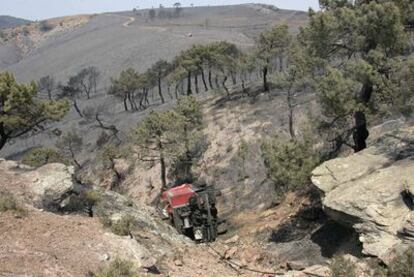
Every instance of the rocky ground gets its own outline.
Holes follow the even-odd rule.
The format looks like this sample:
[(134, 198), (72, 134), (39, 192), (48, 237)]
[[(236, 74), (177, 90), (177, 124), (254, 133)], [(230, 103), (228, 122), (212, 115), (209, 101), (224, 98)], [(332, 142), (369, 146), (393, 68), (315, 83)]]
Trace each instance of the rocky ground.
[[(52, 131), (57, 128), (63, 130), (75, 129), (85, 135), (85, 149), (80, 158), (88, 170), (80, 176), (83, 184), (73, 178), (73, 168), (53, 163), (34, 170), (15, 161), (0, 160), (0, 196), (16, 198), (22, 209), (0, 212), (0, 276), (90, 276), (97, 273), (118, 257), (133, 261), (140, 276), (275, 276), (328, 276), (331, 257), (344, 254), (358, 265), (358, 276), (375, 276), (368, 264), (387, 264), (400, 252), (413, 244), (414, 231), (413, 200), (414, 130), (411, 123), (400, 120), (391, 121), (370, 129), (370, 147), (358, 154), (342, 153), (341, 157), (324, 163), (313, 171), (313, 184), (283, 198), (278, 196), (273, 183), (268, 180), (260, 149), (262, 141), (275, 134), (287, 135), (286, 98), (283, 92), (274, 90), (266, 94), (260, 93), (257, 82), (248, 83), (249, 95), (241, 95), (239, 87), (232, 87), (230, 98), (211, 91), (197, 95), (203, 107), (204, 133), (209, 145), (196, 166), (196, 173), (219, 190), (218, 205), (220, 216), (228, 221), (228, 232), (211, 245), (197, 244), (179, 234), (166, 222), (161, 221), (152, 204), (160, 192), (159, 168), (118, 159), (116, 167), (125, 176), (115, 192), (108, 191), (112, 174), (90, 164), (95, 162), (91, 153), (97, 153), (96, 139), (102, 131), (81, 120), (73, 111), (61, 122), (24, 140), (13, 141), (2, 151), (2, 156), (17, 159), (27, 150), (40, 145), (53, 145), (56, 139)], [(244, 5), (235, 7), (186, 8), (182, 19), (148, 22), (142, 14), (130, 12), (68, 18), (51, 21), (57, 28), (47, 34), (40, 34), (34, 25), (26, 38), (19, 34), (12, 43), (3, 43), (0, 47), (1, 66), (16, 73), (20, 80), (35, 79), (47, 74), (55, 73), (62, 80), (83, 66), (96, 65), (101, 69), (105, 81), (129, 65), (144, 70), (159, 58), (171, 58), (180, 50), (197, 43), (226, 39), (243, 47), (250, 47), (256, 34), (268, 24), (288, 22), (294, 32), (304, 19), (304, 13), (274, 10), (258, 5)], [(149, 111), (133, 113), (123, 112), (121, 105), (105, 94), (106, 82), (101, 82), (98, 94), (82, 102), (80, 106), (107, 104), (106, 122), (117, 125), (123, 136)], [(312, 127), (309, 117), (319, 112), (313, 94), (303, 96), (295, 111), (295, 128), (299, 131)], [(127, 216), (133, 218), (133, 227), (127, 236), (115, 235), (109, 227)], [(173, 102), (158, 106), (158, 99), (152, 99), (152, 110), (166, 110)], [(241, 160), (239, 149), (242, 143), (248, 144), (247, 160)], [(84, 197), (91, 190), (99, 193), (92, 205)], [(153, 45), (169, 44), (170, 48), (154, 49)]]
[[(354, 261), (360, 276), (375, 276), (370, 266), (382, 262), (386, 264), (402, 251), (413, 244), (412, 208), (413, 196), (410, 180), (413, 162), (413, 128), (402, 122), (400, 127), (395, 127), (390, 133), (388, 123), (373, 131), (375, 138), (369, 148), (360, 153), (328, 161), (316, 169), (313, 174), (314, 186), (289, 194), (280, 202), (271, 207), (231, 214), (227, 219), (228, 232), (212, 244), (195, 244), (187, 238), (180, 235), (166, 222), (160, 220), (156, 211), (136, 195), (129, 199), (115, 192), (100, 190), (100, 200), (92, 207), (93, 217), (89, 217), (84, 206), (79, 207), (78, 201), (84, 192), (91, 190), (91, 186), (79, 184), (74, 180), (71, 168), (58, 164), (49, 164), (36, 170), (12, 161), (0, 160), (0, 195), (11, 195), (24, 207), (23, 211), (6, 211), (0, 213), (0, 275), (5, 276), (83, 276), (98, 272), (118, 257), (133, 261), (139, 273), (144, 276), (156, 274), (163, 276), (329, 276), (329, 262), (332, 257), (339, 254), (347, 254), (346, 259)], [(107, 224), (117, 222), (127, 215), (133, 217), (135, 224), (127, 236), (114, 235)]]
[[(236, 219), (239, 223), (225, 236), (210, 245), (196, 245), (187, 238), (177, 234), (172, 227), (158, 219), (158, 215), (152, 207), (137, 204), (114, 192), (103, 192), (101, 202), (95, 207), (95, 217), (88, 217), (82, 210), (75, 212), (71, 207), (82, 190), (90, 189), (75, 182), (72, 178), (71, 168), (58, 164), (50, 164), (35, 170), (15, 162), (2, 160), (0, 164), (0, 190), (2, 194), (15, 197), (24, 208), (25, 212), (8, 211), (0, 213), (0, 276), (82, 276), (98, 272), (117, 257), (133, 261), (143, 276), (150, 275), (157, 271), (162, 276), (263, 276), (262, 272), (277, 272), (281, 274), (289, 269), (301, 269), (302, 265), (277, 258), (276, 252), (272, 253), (267, 248), (269, 243), (259, 243), (254, 239), (257, 233), (269, 232), (278, 226), (284, 219), (296, 214), (307, 203), (305, 198), (292, 195), (279, 207), (264, 213), (253, 221), (251, 215)], [(103, 225), (103, 218), (115, 221), (127, 214), (134, 216), (137, 228), (133, 228), (129, 236), (119, 236)]]
[(313, 175), (313, 183), (324, 193), (323, 204), (328, 215), (340, 223), (355, 229), (363, 246), (362, 253), (366, 255), (378, 257), (387, 264), (394, 258), (395, 254), (402, 251), (414, 243), (414, 183), (412, 178), (414, 170), (414, 127), (398, 127), (391, 131), (386, 133), (376, 139), (370, 147), (359, 153), (347, 157), (330, 160), (314, 170)]

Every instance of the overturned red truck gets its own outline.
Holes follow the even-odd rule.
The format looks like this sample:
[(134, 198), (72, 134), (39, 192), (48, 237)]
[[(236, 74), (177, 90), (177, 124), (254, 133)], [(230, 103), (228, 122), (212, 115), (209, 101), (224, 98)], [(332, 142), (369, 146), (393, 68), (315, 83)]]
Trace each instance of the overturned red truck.
[(182, 185), (171, 188), (163, 192), (161, 196), (162, 209), (162, 213), (165, 219), (169, 219), (178, 231), (198, 242), (210, 242), (215, 240), (218, 234), (218, 229), (219, 221), (217, 216), (216, 201), (215, 197), (216, 193), (212, 186), (204, 186), (198, 187), (192, 184), (182, 184)]

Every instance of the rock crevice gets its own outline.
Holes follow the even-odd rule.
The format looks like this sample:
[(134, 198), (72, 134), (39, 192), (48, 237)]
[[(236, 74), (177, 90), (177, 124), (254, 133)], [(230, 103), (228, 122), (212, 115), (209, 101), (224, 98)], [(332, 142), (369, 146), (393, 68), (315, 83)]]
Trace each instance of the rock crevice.
[(372, 145), (363, 151), (345, 158), (337, 158), (324, 163), (313, 171), (312, 181), (323, 193), (323, 205), (327, 214), (337, 221), (355, 229), (363, 246), (363, 254), (378, 257), (385, 262), (389, 261), (396, 249), (403, 249), (413, 242), (414, 220), (414, 213), (412, 205), (412, 197), (414, 189), (414, 127), (405, 127), (380, 136)]

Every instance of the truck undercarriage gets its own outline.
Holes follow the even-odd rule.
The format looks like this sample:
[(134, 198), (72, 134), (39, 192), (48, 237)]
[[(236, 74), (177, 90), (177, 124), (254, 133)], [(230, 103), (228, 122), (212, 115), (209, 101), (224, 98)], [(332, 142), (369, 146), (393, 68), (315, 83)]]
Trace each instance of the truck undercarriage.
[(163, 203), (163, 208), (162, 213), (165, 219), (169, 219), (172, 225), (176, 228), (178, 232), (187, 236), (198, 242), (210, 242), (215, 240), (218, 234), (218, 229), (219, 221), (217, 214), (215, 192), (214, 188), (211, 186), (199, 187), (189, 184), (184, 184), (165, 191), (161, 197), (161, 203)]

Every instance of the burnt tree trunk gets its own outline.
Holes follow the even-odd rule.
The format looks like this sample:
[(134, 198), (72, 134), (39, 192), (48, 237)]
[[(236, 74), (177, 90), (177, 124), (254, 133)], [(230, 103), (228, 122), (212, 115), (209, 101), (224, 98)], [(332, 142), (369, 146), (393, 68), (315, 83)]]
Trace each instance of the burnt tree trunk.
[(158, 77), (158, 91), (162, 104), (166, 103), (165, 102), (165, 100), (162, 93), (161, 77)]
[(127, 102), (127, 96), (125, 95), (123, 99), (123, 102), (125, 111), (128, 111)]
[(130, 93), (128, 93), (128, 101), (130, 105), (131, 109), (132, 110), (136, 110), (136, 108), (135, 107)]
[(166, 175), (166, 165), (163, 150), (163, 145), (161, 141), (161, 139), (159, 139), (158, 142), (158, 146), (160, 153), (160, 162), (161, 172), (160, 172), (161, 177), (162, 189), (163, 191), (166, 190), (167, 186)]
[(208, 77), (208, 78), (210, 89), (214, 89), (212, 81), (212, 73), (211, 68), (209, 68)]
[(79, 115), (79, 116), (83, 118), (84, 117), (80, 110), (79, 106), (77, 104), (76, 99), (73, 99), (73, 105), (76, 111)]
[(263, 75), (263, 88), (265, 92), (268, 92), (269, 90), (268, 82), (267, 80), (268, 70), (268, 66), (264, 66), (262, 71)]
[(224, 75), (223, 82), (222, 80), (222, 85), (226, 92), (228, 98), (230, 95), (230, 93), (226, 85), (227, 79), (228, 79), (227, 75)]
[(199, 93), (198, 80), (198, 76), (196, 73), (194, 76), (194, 81), (195, 91), (197, 95)]
[(192, 95), (191, 82), (191, 71), (188, 71), (187, 82), (187, 96), (188, 96)]
[(288, 114), (288, 120), (289, 132), (292, 140), (296, 140), (296, 136), (294, 128), (294, 107), (295, 107), (293, 102), (294, 100), (293, 98), (295, 97), (294, 92), (292, 92), (293, 83), (296, 77), (296, 71), (294, 71), (293, 74), (291, 81), (288, 88), (287, 94)]
[(204, 71), (205, 70), (201, 69), (201, 74), (202, 80), (204, 87), (205, 91), (208, 91), (208, 89), (205, 77)]
[(296, 138), (296, 136), (294, 128), (294, 108), (292, 102), (292, 98), (291, 93), (288, 93), (288, 105), (289, 111), (288, 116), (289, 134), (290, 132), (291, 139), (295, 140)]
[(0, 149), (2, 149), (6, 144), (8, 140), (8, 136), (5, 135), (3, 131), (2, 134), (0, 136)]
[[(367, 147), (366, 141), (369, 136), (369, 132), (367, 126), (367, 122), (365, 112), (360, 110), (354, 113), (354, 124), (355, 124), (353, 133), (354, 147), (355, 152), (359, 152)], [(363, 86), (360, 93), (359, 97), (359, 101), (365, 106), (367, 106), (371, 98), (373, 91), (373, 86), (371, 82), (366, 82)]]

